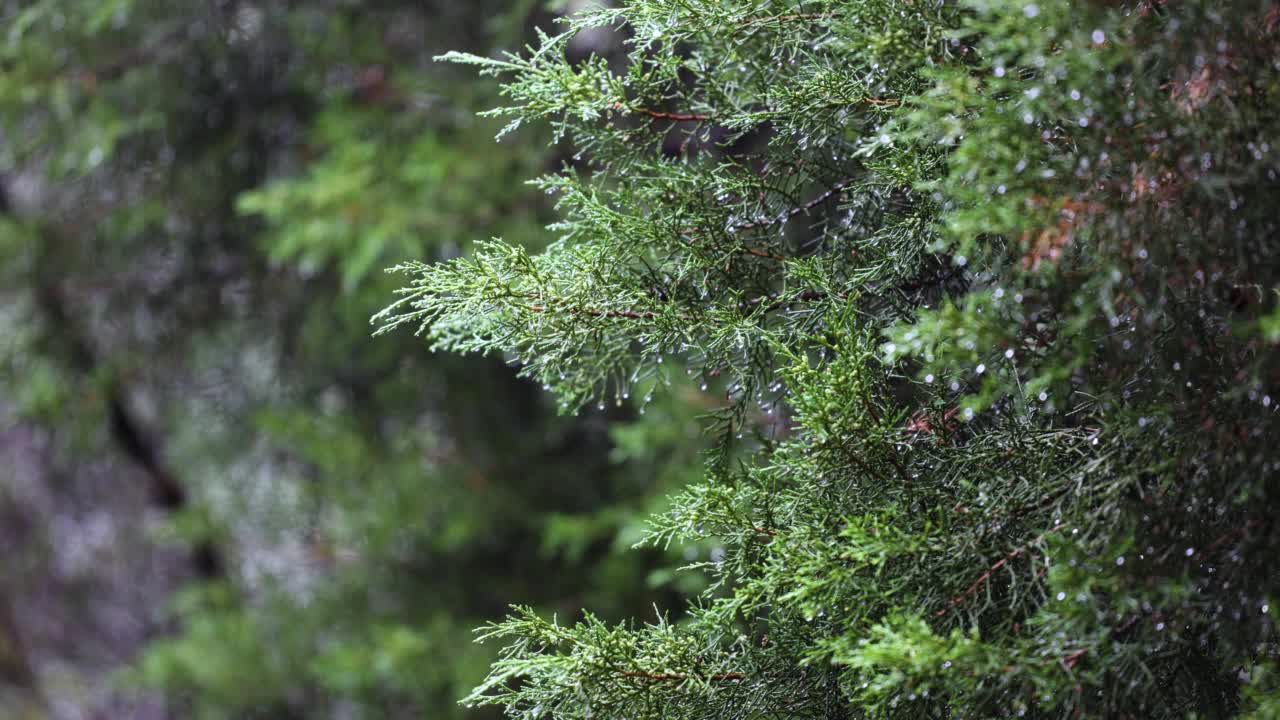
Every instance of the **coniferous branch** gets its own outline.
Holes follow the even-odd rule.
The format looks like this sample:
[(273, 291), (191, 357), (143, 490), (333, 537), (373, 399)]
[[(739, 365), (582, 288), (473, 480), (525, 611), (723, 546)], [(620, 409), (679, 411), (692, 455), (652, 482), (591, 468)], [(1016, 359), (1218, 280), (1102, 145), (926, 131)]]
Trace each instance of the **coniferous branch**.
[(692, 113), (677, 113), (660, 111), (644, 108), (631, 107), (619, 102), (608, 104), (607, 108), (623, 111), (627, 111), (645, 115), (655, 120), (669, 120), (679, 122), (703, 122), (711, 120), (712, 116)]
[[(1185, 2), (1145, 16), (1059, 0), (904, 4), (880, 0), (746, 3), (635, 0), (567, 21), (571, 32), (608, 26), (626, 31), (627, 64), (563, 60), (564, 35), (490, 70), (506, 74), (512, 122), (545, 121), (582, 151), (583, 166), (538, 183), (559, 194), (559, 243), (535, 260), (492, 245), (468, 265), (414, 270), (407, 311), (382, 320), (419, 322), (444, 347), (512, 353), (571, 407), (647, 384), (667, 385), (669, 364), (724, 384), (725, 406), (708, 421), (717, 438), (704, 479), (671, 498), (671, 511), (652, 518), (646, 545), (716, 543), (717, 555), (692, 565), (712, 582), (677, 632), (667, 625), (605, 628), (593, 618), (557, 631), (556, 643), (532, 642), (550, 632), (522, 610), (495, 627), (509, 654), (471, 699), (505, 706), (513, 716), (722, 717), (1183, 717), (1191, 706), (1228, 714), (1242, 707), (1229, 667), (1274, 668), (1269, 609), (1280, 567), (1270, 557), (1275, 457), (1265, 438), (1277, 429), (1276, 307), (1260, 289), (1274, 286), (1276, 157), (1280, 94), (1264, 81), (1279, 47), (1257, 2)], [(564, 312), (517, 313), (500, 297), (513, 290)], [(618, 668), (665, 680), (618, 686)], [(610, 123), (609, 109), (662, 122)], [(696, 122), (697, 149), (675, 128)]]
[(784, 222), (801, 214), (805, 214), (839, 194), (850, 181), (845, 180), (834, 183), (831, 187), (814, 198), (796, 207), (791, 208), (770, 219), (732, 224), (730, 227), (736, 230), (748, 230), (766, 227)]
[(1044, 539), (1045, 535), (1061, 530), (1066, 525), (1060, 524), (1050, 529), (1026, 546), (1017, 548), (1006, 555), (987, 569), (968, 587), (962, 593), (951, 600), (947, 606), (935, 612), (935, 616), (940, 617), (957, 607), (974, 594), (986, 583), (990, 580), (991, 576), (1027, 551), (1028, 547), (1038, 544)]

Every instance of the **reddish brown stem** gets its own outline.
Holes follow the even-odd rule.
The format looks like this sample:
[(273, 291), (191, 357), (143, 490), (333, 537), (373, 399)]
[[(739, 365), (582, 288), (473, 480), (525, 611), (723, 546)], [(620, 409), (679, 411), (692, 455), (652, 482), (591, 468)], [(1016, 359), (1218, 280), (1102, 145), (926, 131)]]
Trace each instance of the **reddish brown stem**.
[(1083, 656), (1087, 654), (1089, 650), (1088, 648), (1082, 648), (1063, 658), (1062, 662), (1065, 667), (1069, 670), (1073, 668)]
[(774, 225), (800, 214), (808, 212), (837, 194), (845, 188), (849, 181), (844, 179), (834, 184), (827, 190), (806, 203), (791, 209), (774, 218), (753, 222), (735, 224), (731, 226), (734, 230), (747, 230)]
[(613, 110), (626, 111), (642, 114), (647, 116), (655, 120), (668, 120), (680, 122), (688, 121), (691, 122), (702, 122), (710, 120), (711, 116), (691, 113), (677, 113), (661, 111), (644, 108), (629, 107), (621, 103), (611, 103), (608, 107)]
[(748, 247), (744, 247), (742, 251), (747, 254), (780, 262), (785, 260), (787, 258), (772, 254), (766, 251)]
[[(784, 257), (775, 255), (763, 250), (747, 247), (742, 247), (739, 252), (780, 262), (787, 259)], [(681, 231), (681, 235), (692, 244), (694, 240), (691, 236), (693, 229), (686, 229)]]
[(1021, 555), (1030, 545), (1040, 542), (1046, 536), (1063, 528), (1065, 524), (1058, 524), (1038, 537), (1034, 542), (1014, 550), (998, 561), (984, 572), (963, 592), (954, 598), (944, 607), (935, 613), (935, 617), (942, 617), (949, 611), (962, 603), (974, 594), (990, 579), (993, 574)]

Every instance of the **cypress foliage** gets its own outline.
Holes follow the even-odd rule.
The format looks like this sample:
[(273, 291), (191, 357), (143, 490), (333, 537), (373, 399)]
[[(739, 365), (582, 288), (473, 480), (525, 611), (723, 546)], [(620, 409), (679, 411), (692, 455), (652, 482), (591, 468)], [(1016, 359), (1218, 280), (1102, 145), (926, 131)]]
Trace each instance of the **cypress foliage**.
[[(715, 539), (724, 548), (693, 567), (716, 580), (679, 621), (562, 623), (519, 607), (480, 636), (506, 643), (502, 658), (467, 702), (499, 705), (518, 718), (1186, 717), (1275, 716), (1276, 495), (1280, 318), (1276, 207), (1280, 197), (1280, 5), (1260, 0), (1101, 3), (987, 0), (961, 2), (636, 0), (583, 13), (521, 55), (445, 57), (503, 78), (509, 127), (543, 122), (580, 152), (576, 164), (535, 181), (559, 200), (558, 241), (536, 256), (496, 240), (471, 259), (399, 267), (412, 278), (400, 301), (374, 319), (385, 329), (417, 325), (439, 349), (500, 353), (559, 395), (563, 409), (637, 399), (672, 383), (697, 382), (725, 400), (706, 427), (719, 440), (702, 479), (653, 520), (649, 544)], [(576, 33), (609, 27), (626, 36), (626, 56), (570, 61), (565, 50)]]

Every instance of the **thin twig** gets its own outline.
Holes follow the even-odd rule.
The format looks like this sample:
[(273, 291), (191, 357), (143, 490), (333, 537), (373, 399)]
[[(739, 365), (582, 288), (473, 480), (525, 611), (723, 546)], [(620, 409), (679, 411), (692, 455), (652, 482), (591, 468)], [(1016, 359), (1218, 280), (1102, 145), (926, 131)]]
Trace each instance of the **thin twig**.
[(655, 120), (668, 120), (680, 122), (702, 122), (710, 120), (712, 116), (692, 113), (677, 113), (653, 110), (653, 109), (629, 107), (621, 103), (610, 103), (607, 108), (622, 111), (628, 111), (645, 115)]
[(787, 258), (773, 254), (766, 251), (748, 247), (742, 248), (742, 252), (754, 256), (781, 262), (786, 260)]
[(830, 199), (846, 187), (850, 180), (843, 180), (834, 184), (826, 191), (809, 201), (775, 217), (758, 221), (736, 224), (729, 226), (735, 230), (749, 230), (778, 224), (802, 213), (806, 213)]
[(1076, 651), (1062, 659), (1062, 663), (1066, 669), (1071, 670), (1083, 656), (1089, 652), (1089, 648), (1086, 647)]
[(1037, 537), (1034, 541), (1012, 551), (994, 564), (984, 572), (963, 592), (951, 600), (946, 606), (935, 613), (935, 617), (941, 617), (962, 603), (976, 592), (989, 580), (992, 575), (1010, 562), (1024, 553), (1029, 547), (1042, 541), (1044, 537), (1063, 528), (1065, 524), (1061, 523)]

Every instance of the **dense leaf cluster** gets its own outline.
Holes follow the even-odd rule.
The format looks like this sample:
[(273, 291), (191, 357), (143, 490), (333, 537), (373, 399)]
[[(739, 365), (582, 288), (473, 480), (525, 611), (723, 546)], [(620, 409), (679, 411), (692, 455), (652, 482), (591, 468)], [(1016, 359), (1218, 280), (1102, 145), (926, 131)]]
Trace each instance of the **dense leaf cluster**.
[[(716, 580), (681, 623), (609, 626), (591, 617), (567, 626), (523, 608), (484, 632), (508, 646), (470, 702), (499, 704), (520, 718), (1173, 717), (1272, 716), (1277, 477), (1277, 230), (1280, 160), (1280, 9), (1272, 2), (967, 2), (635, 0), (586, 12), (524, 54), (504, 57), (445, 56), (502, 77), (511, 126), (543, 121), (580, 152), (576, 163), (536, 182), (559, 199), (558, 242), (535, 256), (496, 240), (468, 261), (403, 266), (412, 283), (379, 319), (385, 328), (416, 324), (441, 349), (501, 353), (560, 396), (565, 408), (629, 399), (633, 389), (682, 382), (682, 370), (724, 396), (708, 427), (720, 439), (704, 477), (654, 520), (650, 542), (710, 539), (720, 545), (698, 567)], [(626, 37), (626, 56), (571, 60), (565, 49), (577, 34), (602, 27)]]

